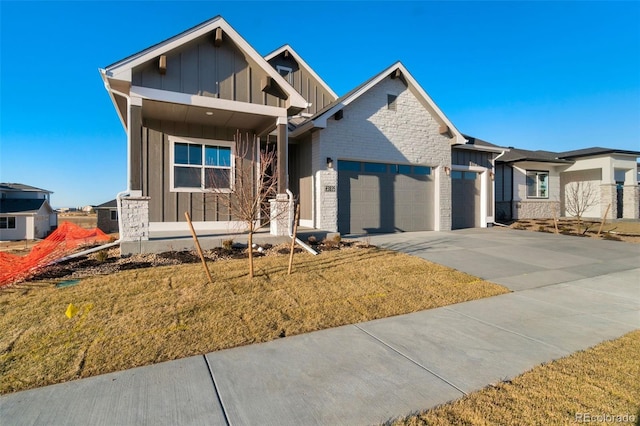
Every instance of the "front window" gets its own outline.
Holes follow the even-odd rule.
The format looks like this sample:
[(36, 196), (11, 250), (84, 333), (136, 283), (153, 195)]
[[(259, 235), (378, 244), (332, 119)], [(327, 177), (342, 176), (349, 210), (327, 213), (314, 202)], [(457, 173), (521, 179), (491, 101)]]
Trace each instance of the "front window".
[(118, 219), (117, 214), (117, 210), (111, 210), (110, 213), (110, 219), (113, 221), (117, 221)]
[(15, 229), (16, 227), (16, 218), (14, 217), (0, 217), (0, 229)]
[(526, 171), (527, 198), (548, 198), (548, 187), (549, 173), (545, 171)]
[(232, 165), (233, 161), (231, 143), (224, 141), (213, 141), (199, 142), (191, 140), (174, 139), (173, 144), (172, 177), (172, 189), (178, 191), (191, 191), (195, 192), (208, 189), (231, 190)]

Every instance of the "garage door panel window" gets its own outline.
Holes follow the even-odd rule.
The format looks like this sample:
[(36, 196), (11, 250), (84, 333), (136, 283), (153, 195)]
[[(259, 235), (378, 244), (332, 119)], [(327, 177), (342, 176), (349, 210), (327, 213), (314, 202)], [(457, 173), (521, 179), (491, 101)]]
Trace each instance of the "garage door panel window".
[(387, 171), (387, 164), (377, 163), (373, 163), (365, 162), (364, 165), (364, 171), (370, 173), (386, 173)]
[(547, 171), (527, 171), (526, 174), (527, 198), (548, 198), (548, 181), (549, 175)]
[(406, 164), (392, 164), (369, 162), (364, 162), (344, 160), (338, 160), (338, 171), (349, 172), (379, 173), (377, 174), (389, 173), (403, 175), (407, 175), (430, 176), (432, 172), (432, 168), (429, 166), (414, 166)]
[(339, 160), (338, 165), (338, 170), (341, 171), (348, 171), (359, 172), (361, 169), (361, 163), (359, 162), (349, 161)]
[(413, 174), (426, 176), (431, 174), (431, 169), (430, 167), (422, 166), (414, 166), (413, 169)]

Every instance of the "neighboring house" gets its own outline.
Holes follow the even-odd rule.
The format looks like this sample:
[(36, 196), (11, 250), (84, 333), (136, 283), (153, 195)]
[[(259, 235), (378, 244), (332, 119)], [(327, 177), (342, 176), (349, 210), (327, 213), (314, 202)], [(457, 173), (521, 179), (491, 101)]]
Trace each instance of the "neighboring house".
[(113, 200), (106, 202), (95, 207), (95, 211), (97, 212), (97, 227), (104, 232), (108, 234), (111, 233), (115, 233), (119, 232), (119, 224), (118, 220), (117, 203), (115, 198)]
[(566, 207), (571, 187), (579, 183), (583, 188), (590, 187), (595, 194), (595, 203), (584, 212), (583, 217), (592, 218), (602, 218), (608, 210), (607, 218), (638, 219), (639, 211), (638, 179), (636, 165), (640, 152), (597, 147), (565, 152), (533, 151), (512, 148), (496, 160), (496, 207), (498, 220), (541, 218), (549, 218), (555, 216), (571, 216)]
[[(237, 223), (217, 198), (233, 196), (231, 188), (218, 188), (218, 192), (229, 192), (211, 196), (209, 173), (234, 176), (234, 135), (237, 130), (257, 136), (261, 148), (272, 143), (277, 147), (278, 200), (288, 200), (287, 190), (291, 190), (300, 203), (301, 225), (331, 231), (351, 233), (449, 229), (472, 226), (485, 226), (494, 221), (493, 160), (506, 149), (469, 143), (432, 100), (401, 62), (395, 63), (340, 98), (288, 44), (262, 58), (222, 17), (217, 17), (100, 70), (102, 78), (127, 134), (129, 153), (127, 195), (122, 198), (123, 240), (142, 240), (159, 231), (188, 231), (183, 212), (189, 212), (196, 230), (231, 230)], [(286, 233), (286, 229), (271, 229), (275, 233)], [(275, 210), (288, 208), (275, 203)]]
[(0, 183), (0, 240), (11, 240), (38, 239), (46, 237), (49, 233), (57, 227), (57, 214), (49, 205), (51, 191), (17, 183)]

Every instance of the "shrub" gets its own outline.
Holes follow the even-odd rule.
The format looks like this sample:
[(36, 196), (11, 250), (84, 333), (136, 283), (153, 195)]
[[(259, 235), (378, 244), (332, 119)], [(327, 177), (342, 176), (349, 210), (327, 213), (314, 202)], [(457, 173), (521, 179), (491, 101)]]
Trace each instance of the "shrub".
[(226, 239), (228, 240), (223, 240), (222, 245), (224, 250), (228, 251), (232, 251), (234, 241), (232, 240), (234, 239)]
[(101, 250), (95, 253), (95, 260), (100, 263), (104, 263), (108, 258), (109, 257), (108, 252), (107, 250)]

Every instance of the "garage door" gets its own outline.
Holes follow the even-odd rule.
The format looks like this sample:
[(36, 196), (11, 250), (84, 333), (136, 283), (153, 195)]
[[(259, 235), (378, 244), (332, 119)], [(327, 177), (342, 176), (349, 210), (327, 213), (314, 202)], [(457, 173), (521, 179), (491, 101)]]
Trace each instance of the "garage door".
[(477, 172), (457, 171), (451, 171), (452, 189), (452, 229), (472, 228), (480, 226), (480, 205), (481, 187), (480, 176)]
[(434, 185), (430, 167), (415, 165), (347, 161), (339, 160), (338, 165), (338, 231), (344, 234), (433, 230), (433, 209)]

